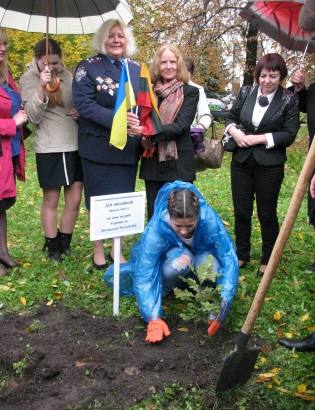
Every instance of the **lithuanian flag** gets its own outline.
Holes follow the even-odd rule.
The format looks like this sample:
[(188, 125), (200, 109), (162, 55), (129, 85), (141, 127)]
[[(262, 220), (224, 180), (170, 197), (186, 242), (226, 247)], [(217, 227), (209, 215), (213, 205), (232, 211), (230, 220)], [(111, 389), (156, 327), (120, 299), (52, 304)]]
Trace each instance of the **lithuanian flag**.
[(121, 150), (125, 147), (127, 140), (127, 111), (135, 107), (136, 103), (134, 94), (125, 63), (122, 66), (119, 84), (119, 86), (115, 103), (114, 115), (110, 137), (109, 143), (117, 148)]
[(139, 91), (137, 95), (137, 105), (141, 108), (140, 113), (140, 123), (144, 128), (143, 134), (146, 136), (151, 136), (156, 134), (162, 131), (162, 126), (154, 93), (152, 87), (150, 73), (146, 65), (142, 63), (140, 77), (140, 82)]

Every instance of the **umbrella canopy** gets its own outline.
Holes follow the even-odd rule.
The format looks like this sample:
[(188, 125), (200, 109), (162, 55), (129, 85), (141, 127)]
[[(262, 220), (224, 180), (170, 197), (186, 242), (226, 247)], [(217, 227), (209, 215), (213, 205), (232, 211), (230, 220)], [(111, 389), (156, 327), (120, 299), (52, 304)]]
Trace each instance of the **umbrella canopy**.
[(106, 20), (113, 18), (122, 20), (127, 25), (132, 18), (131, 9), (125, 0), (43, 0), (0, 0), (0, 26), (24, 31), (35, 32), (46, 32), (46, 16), (49, 15), (49, 33), (54, 34), (87, 34), (95, 32), (98, 27)]
[(299, 14), (305, 0), (299, 0), (283, 1), (279, 1), (258, 1), (250, 2), (240, 11), (240, 16), (255, 26), (260, 30), (290, 50), (299, 51), (304, 51), (309, 43), (308, 50), (310, 52), (315, 52), (315, 45), (313, 41), (309, 42), (307, 34), (299, 28), (298, 21)]

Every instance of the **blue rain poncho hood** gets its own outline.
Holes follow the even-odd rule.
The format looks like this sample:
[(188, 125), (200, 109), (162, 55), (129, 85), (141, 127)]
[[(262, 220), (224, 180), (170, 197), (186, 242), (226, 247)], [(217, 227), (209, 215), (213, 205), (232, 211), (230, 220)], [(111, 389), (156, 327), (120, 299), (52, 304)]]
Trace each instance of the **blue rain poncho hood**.
[[(159, 192), (155, 202), (155, 210), (140, 239), (133, 248), (130, 262), (121, 265), (120, 290), (122, 295), (135, 295), (142, 317), (148, 322), (162, 316), (162, 265), (168, 250), (175, 247), (182, 247), (186, 246), (169, 224), (169, 215), (167, 210), (168, 198), (171, 191), (182, 189), (188, 189), (194, 192), (199, 199), (200, 209), (198, 221), (194, 233), (193, 240), (190, 249), (193, 254), (208, 252), (215, 257), (218, 264), (218, 274), (217, 285), (220, 285), (222, 301), (232, 302), (236, 293), (238, 280), (238, 262), (233, 243), (217, 213), (209, 206), (197, 188), (189, 183), (177, 181), (164, 185)], [(111, 266), (104, 275), (104, 280), (111, 285), (113, 280), (113, 266)]]

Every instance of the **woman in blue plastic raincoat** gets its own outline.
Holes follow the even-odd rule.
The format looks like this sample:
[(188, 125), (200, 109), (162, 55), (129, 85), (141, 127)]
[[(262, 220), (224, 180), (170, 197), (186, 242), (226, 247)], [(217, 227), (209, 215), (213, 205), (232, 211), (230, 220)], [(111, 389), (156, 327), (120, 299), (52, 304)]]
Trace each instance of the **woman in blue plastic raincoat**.
[[(207, 203), (196, 187), (192, 184), (179, 181), (165, 184), (159, 192), (155, 204), (155, 210), (140, 239), (133, 249), (130, 263), (121, 266), (121, 289), (124, 294), (130, 294), (122, 277), (127, 273), (133, 274), (133, 284), (131, 294), (135, 295), (142, 316), (148, 324), (146, 341), (152, 343), (160, 341), (170, 334), (167, 324), (161, 319), (162, 313), (162, 297), (168, 294), (178, 285), (180, 280), (179, 276), (184, 277), (189, 275), (191, 271), (191, 266), (198, 266), (211, 254), (214, 258), (218, 275), (217, 283), (221, 288), (221, 307), (218, 315), (209, 314), (209, 323), (208, 334), (212, 336), (216, 333), (226, 318), (237, 289), (238, 277), (238, 263), (233, 244), (220, 218), (216, 213)], [(105, 275), (105, 282), (112, 272), (112, 266)]]

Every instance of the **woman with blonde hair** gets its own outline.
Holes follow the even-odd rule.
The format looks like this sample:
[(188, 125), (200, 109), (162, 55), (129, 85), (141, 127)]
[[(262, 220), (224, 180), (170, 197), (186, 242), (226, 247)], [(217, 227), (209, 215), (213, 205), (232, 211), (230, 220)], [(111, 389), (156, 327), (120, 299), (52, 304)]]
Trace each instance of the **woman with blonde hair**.
[(157, 97), (162, 127), (162, 131), (149, 139), (143, 136), (141, 141), (144, 148), (155, 148), (152, 158), (142, 158), (140, 172), (140, 178), (144, 179), (146, 188), (148, 212), (148, 220), (153, 215), (155, 199), (160, 189), (165, 183), (180, 180), (187, 182), (193, 182), (196, 176), (195, 171), (194, 151), (190, 133), (190, 127), (195, 117), (199, 96), (198, 89), (188, 84), (189, 76), (181, 53), (174, 45), (162, 45), (154, 56), (151, 68), (151, 74), (154, 91)]
[(7, 62), (8, 42), (8, 37), (6, 31), (0, 27), (0, 277), (8, 273), (6, 269), (14, 268), (18, 263), (12, 259), (9, 253), (7, 243), (7, 224), (6, 211), (13, 206), (15, 202), (16, 192), (15, 177), (25, 180), (25, 155), (23, 143), (23, 135), (22, 127), (27, 121), (27, 115), (21, 107), (21, 99), (13, 79), (9, 71)]
[[(93, 45), (96, 55), (80, 62), (76, 70), (73, 86), (73, 96), (75, 105), (80, 114), (79, 123), (79, 153), (82, 165), (86, 208), (90, 211), (90, 200), (91, 196), (115, 194), (134, 191), (140, 147), (140, 139), (136, 135), (141, 133), (142, 128), (136, 115), (131, 112), (127, 114), (127, 123), (128, 131), (127, 142), (124, 148), (120, 150), (109, 143), (112, 126), (116, 98), (119, 84), (122, 65), (127, 64), (131, 85), (136, 96), (138, 91), (140, 79), (140, 65), (131, 60), (126, 60), (135, 52), (135, 43), (131, 32), (121, 21), (112, 19), (104, 22), (94, 36)], [(97, 269), (103, 270), (107, 264), (102, 240), (93, 241), (93, 253), (92, 264)], [(121, 250), (120, 260), (124, 263), (125, 260)], [(113, 248), (109, 256), (113, 257)]]

